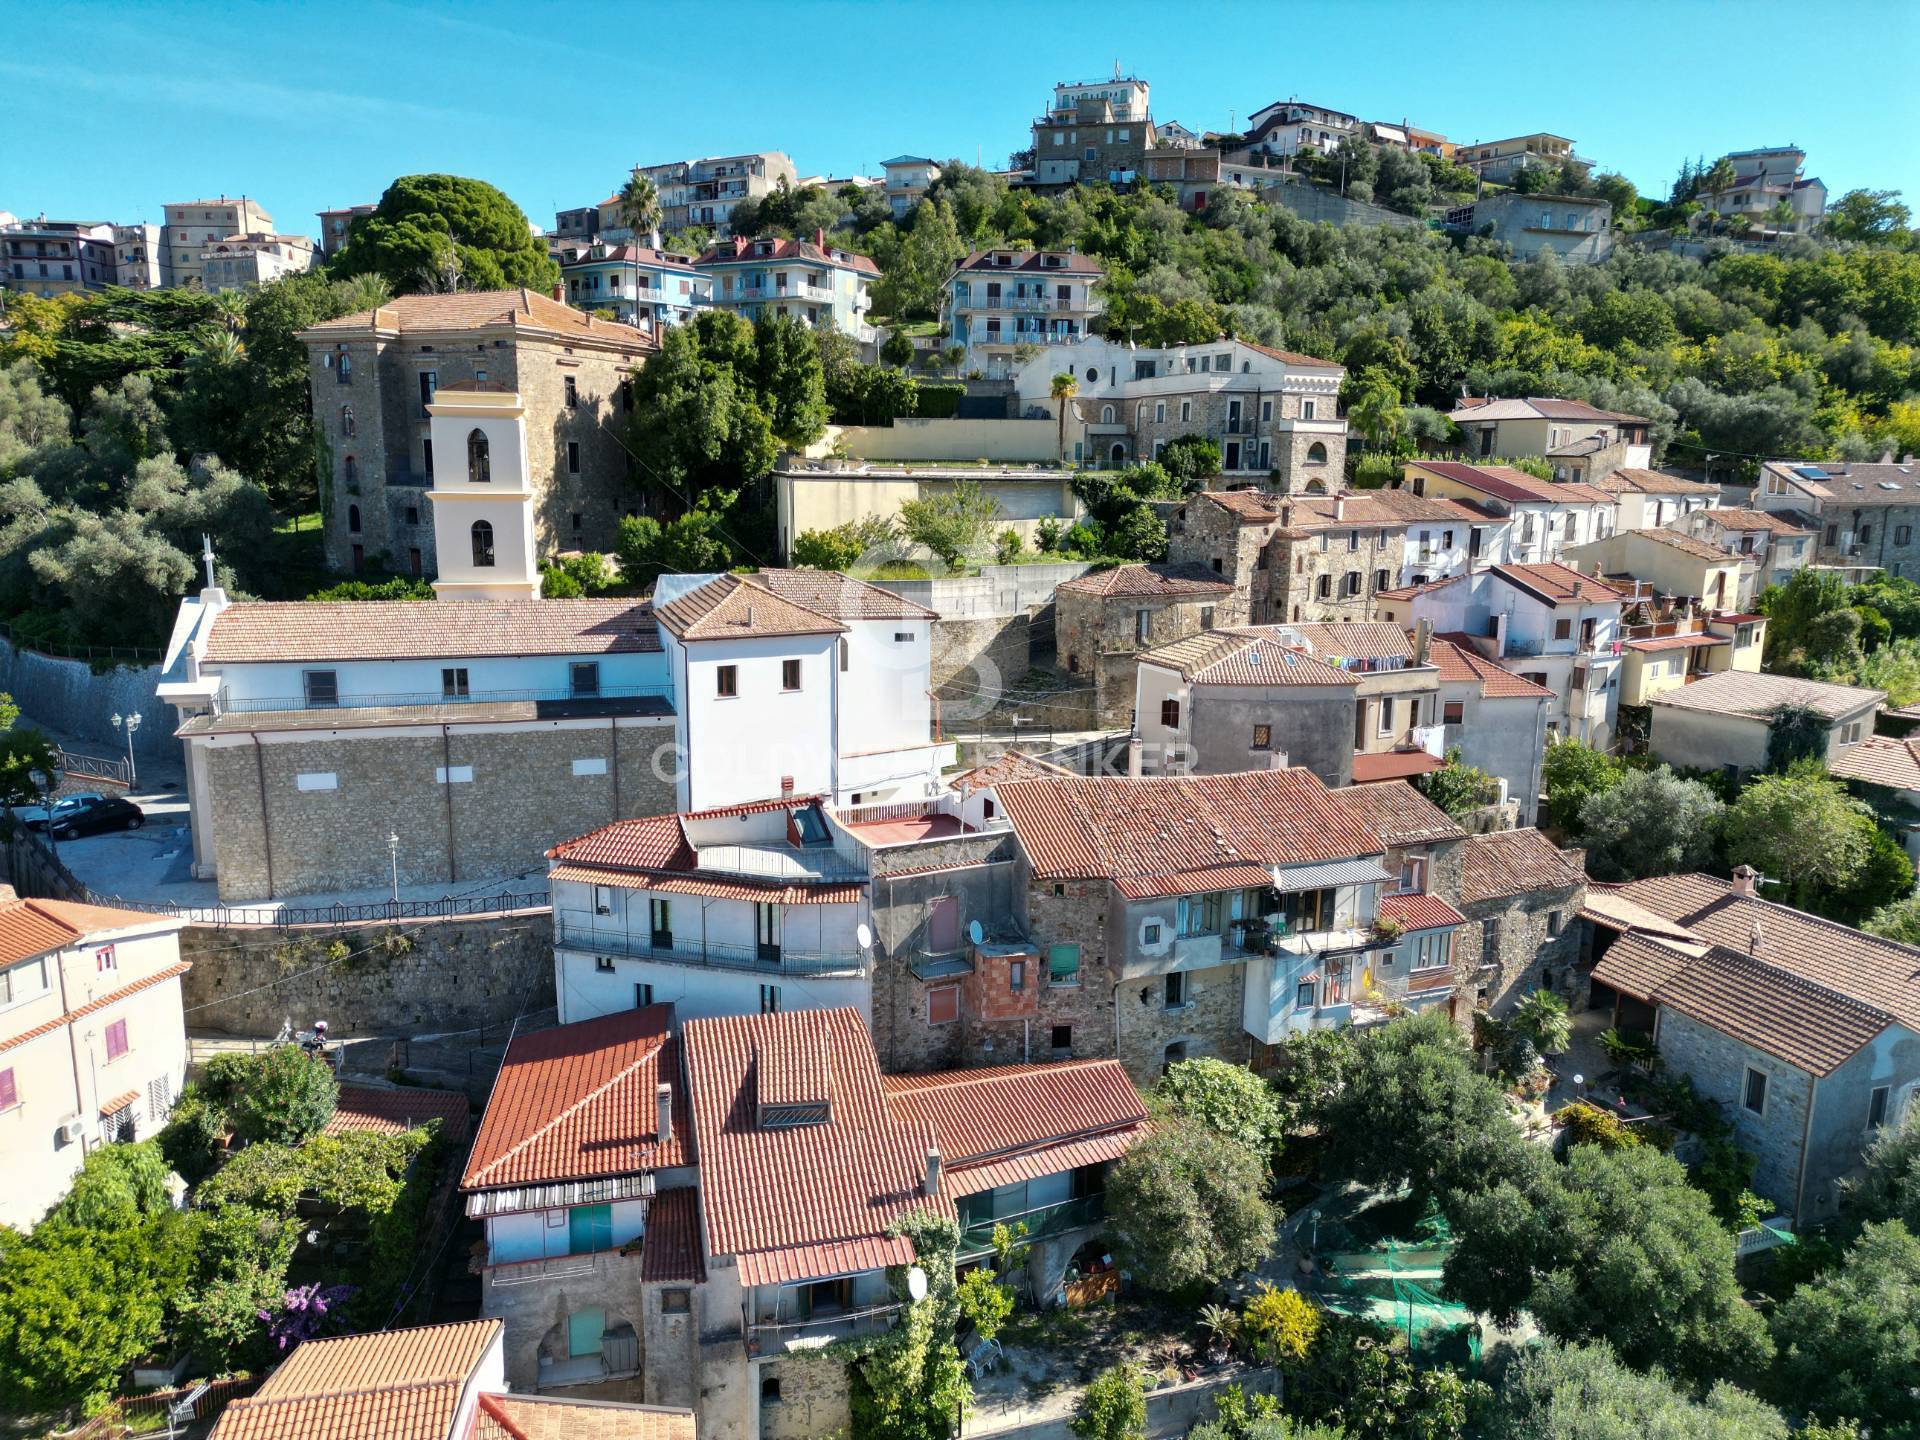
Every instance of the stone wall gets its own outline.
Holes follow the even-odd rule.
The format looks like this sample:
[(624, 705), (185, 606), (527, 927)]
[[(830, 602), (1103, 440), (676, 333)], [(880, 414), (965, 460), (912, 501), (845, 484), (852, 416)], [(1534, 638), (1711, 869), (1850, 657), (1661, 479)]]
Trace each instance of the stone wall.
[[(762, 1362), (756, 1367), (760, 1382), (760, 1440), (815, 1440), (845, 1432), (850, 1418), (850, 1386), (845, 1366), (837, 1359), (791, 1353), (778, 1360)], [(768, 1381), (778, 1381), (778, 1400), (768, 1397)]]
[[(1785, 1213), (1793, 1212), (1814, 1082), (1805, 1073), (1669, 1008), (1661, 1008), (1658, 1027), (1658, 1047), (1671, 1073), (1689, 1075), (1702, 1096), (1719, 1104), (1722, 1114), (1732, 1122), (1739, 1146), (1759, 1157), (1751, 1187)], [(1758, 1116), (1743, 1106), (1745, 1072), (1750, 1066), (1768, 1075), (1764, 1114)]]
[(234, 1035), (271, 1036), (290, 1018), (298, 1029), (324, 1018), (334, 1035), (435, 1033), (510, 1023), (516, 1016), (554, 1004), (551, 912), (531, 911), (499, 916), (355, 926), (245, 927), (188, 926), (181, 934), (181, 955), (194, 966), (182, 977), (183, 999), (190, 1027)]
[[(1254, 605), (1255, 623), (1367, 620), (1374, 618), (1374, 598), (1380, 590), (1396, 587), (1404, 561), (1406, 530), (1327, 523), (1325, 527), (1290, 539), (1287, 531), (1277, 535), (1269, 550), (1262, 604)], [(1357, 588), (1350, 588), (1357, 575)]]
[[(624, 1324), (632, 1326), (637, 1337), (643, 1334), (642, 1260), (637, 1248), (631, 1256), (614, 1249), (579, 1258), (591, 1267), (584, 1273), (520, 1280), (539, 1265), (497, 1267), (483, 1273), (482, 1314), (503, 1321), (503, 1350), (508, 1381), (514, 1390), (533, 1391), (539, 1384), (541, 1359), (558, 1362), (568, 1359), (567, 1318), (575, 1312), (598, 1308), (604, 1312), (607, 1331)], [(649, 1369), (645, 1352), (640, 1357), (641, 1371)], [(513, 1283), (496, 1283), (504, 1277)]]
[(942, 723), (952, 724), (987, 713), (1007, 688), (1019, 686), (1031, 665), (1031, 620), (1025, 611), (1016, 615), (935, 621), (931, 628), (931, 681), (942, 703)]
[(59, 658), (0, 642), (0, 692), (10, 695), (21, 711), (23, 722), (53, 727), (65, 741), (80, 742), (88, 752), (107, 757), (123, 757), (127, 751), (124, 734), (111, 725), (110, 716), (137, 713), (143, 718), (133, 745), (139, 766), (160, 765), (175, 775), (181, 771), (180, 743), (172, 735), (178, 723), (173, 707), (160, 701), (154, 693), (161, 674), (157, 666), (128, 667), (96, 672), (85, 662)]
[(1331, 189), (1303, 181), (1271, 184), (1261, 190), (1261, 199), (1286, 208), (1307, 221), (1323, 222), (1342, 227), (1387, 225), (1398, 228), (1418, 229), (1425, 227), (1423, 218), (1400, 213), (1372, 203), (1350, 199)]
[(1493, 898), (1457, 906), (1469, 922), (1457, 929), (1454, 945), (1455, 993), (1464, 999), (1456, 1013), (1465, 1019), (1472, 1008), (1485, 1008), (1497, 1017), (1506, 1014), (1526, 994), (1537, 988), (1553, 989), (1577, 1007), (1585, 1003), (1582, 981), (1574, 963), (1579, 959), (1581, 926), (1576, 917), (1586, 895), (1583, 886)]
[[(1133, 711), (1138, 653), (1211, 628), (1237, 623), (1236, 595), (1197, 595), (1172, 598), (1098, 595), (1067, 589), (1057, 594), (1056, 645), (1059, 661), (1070, 673), (1093, 678), (1098, 725), (1128, 725)], [(1138, 635), (1136, 611), (1149, 611), (1146, 637)]]
[[(544, 876), (546, 849), (618, 818), (672, 813), (675, 787), (655, 771), (654, 753), (673, 733), (663, 725), (593, 726), (489, 732), (465, 727), (362, 736), (343, 731), (332, 738), (216, 747), (208, 751), (208, 776), (220, 897), (228, 902), (384, 888), (392, 877), (385, 836), (398, 834), (401, 884), (462, 884), (520, 874)], [(575, 759), (610, 761), (604, 775), (574, 775)], [(302, 776), (333, 776), (332, 788), (300, 789)], [(440, 783), (442, 770), (473, 778)]]
[(1165, 1008), (1165, 976), (1149, 974), (1120, 982), (1117, 993), (1118, 1057), (1136, 1083), (1145, 1086), (1158, 1079), (1168, 1062), (1168, 1045), (1184, 1046), (1174, 1059), (1212, 1057), (1239, 1063), (1248, 1061), (1253, 1039), (1245, 1031), (1243, 1012), (1244, 964), (1236, 963), (1188, 972), (1188, 1002), (1177, 1009)]

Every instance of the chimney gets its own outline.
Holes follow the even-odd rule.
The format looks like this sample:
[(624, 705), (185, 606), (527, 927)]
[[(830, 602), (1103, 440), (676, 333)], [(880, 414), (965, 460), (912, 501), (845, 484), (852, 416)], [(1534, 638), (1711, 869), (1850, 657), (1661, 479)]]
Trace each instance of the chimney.
[(1129, 738), (1127, 756), (1127, 773), (1129, 778), (1140, 779), (1142, 768), (1143, 743), (1137, 734)]
[(1746, 897), (1754, 897), (1756, 893), (1756, 883), (1759, 872), (1750, 865), (1743, 864), (1734, 868), (1732, 875), (1732, 890), (1734, 894)]
[(1274, 771), (1282, 771), (1289, 768), (1290, 760), (1288, 752), (1284, 750), (1269, 751), (1269, 768)]
[(1347, 496), (1343, 493), (1334, 496), (1334, 504), (1333, 517), (1336, 521), (1344, 519), (1344, 510)]
[(668, 1083), (662, 1082), (656, 1087), (656, 1138), (658, 1142), (664, 1144), (672, 1134), (672, 1089)]
[(1414, 645), (1413, 664), (1417, 666), (1425, 666), (1428, 662), (1432, 629), (1430, 620), (1422, 619), (1416, 624), (1414, 636)]
[(1763, 941), (1763, 929), (1760, 921), (1757, 917), (1751, 926), (1748, 955), (1758, 956)]
[(1280, 523), (1283, 528), (1290, 528), (1292, 508), (1291, 504), (1282, 504), (1279, 513)]
[(551, 298), (557, 302), (565, 303), (564, 283), (556, 282), (553, 286), (551, 292)]
[(926, 1165), (923, 1192), (930, 1198), (936, 1198), (941, 1194), (942, 1176), (942, 1156), (937, 1146), (929, 1146), (926, 1155)]

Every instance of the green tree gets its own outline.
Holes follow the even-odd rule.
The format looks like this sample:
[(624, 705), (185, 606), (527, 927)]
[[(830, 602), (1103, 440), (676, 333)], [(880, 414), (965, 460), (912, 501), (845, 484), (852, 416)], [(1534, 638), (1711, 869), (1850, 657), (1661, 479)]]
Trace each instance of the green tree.
[(145, 1218), (165, 1211), (171, 1202), (166, 1187), (168, 1166), (156, 1141), (104, 1145), (89, 1153), (66, 1196), (49, 1211), (46, 1223), (57, 1222), (104, 1231), (135, 1225)]
[(1534, 1050), (1540, 1055), (1547, 1056), (1564, 1053), (1571, 1045), (1572, 1027), (1567, 1005), (1563, 998), (1550, 990), (1535, 990), (1522, 997), (1510, 1015), (1509, 1022), (1525, 1033)]
[(974, 481), (960, 481), (944, 489), (918, 499), (901, 502), (897, 520), (904, 538), (929, 550), (948, 567), (957, 570), (983, 549), (990, 527), (1003, 516), (999, 504)]
[(1221, 463), (1220, 443), (1210, 437), (1197, 434), (1177, 436), (1167, 443), (1156, 458), (1159, 465), (1187, 492), (1199, 488), (1199, 483), (1218, 475)]
[(1251, 1149), (1182, 1117), (1149, 1133), (1111, 1170), (1106, 1191), (1109, 1225), (1136, 1278), (1151, 1289), (1171, 1293), (1190, 1292), (1251, 1268), (1269, 1253), (1273, 1242), (1275, 1216), (1264, 1198), (1266, 1179), (1264, 1162)]
[(896, 328), (889, 333), (881, 348), (881, 358), (887, 365), (903, 368), (911, 364), (915, 353), (915, 349), (912, 338), (905, 330)]
[(1485, 1440), (1692, 1440), (1789, 1440), (1787, 1424), (1777, 1411), (1726, 1381), (1717, 1382), (1699, 1399), (1657, 1370), (1645, 1374), (1622, 1363), (1606, 1343), (1571, 1344), (1549, 1341), (1520, 1351), (1504, 1377), (1497, 1405), (1489, 1412)]
[[(971, 1404), (971, 1388), (954, 1340), (962, 1312), (954, 1261), (960, 1235), (955, 1221), (916, 1210), (892, 1227), (912, 1243), (917, 1264), (929, 1283), (925, 1300), (904, 1305), (901, 1318), (887, 1331), (838, 1343), (831, 1354), (849, 1367), (852, 1435), (897, 1437), (901, 1440), (949, 1440)], [(904, 1268), (889, 1274), (897, 1295), (904, 1299)]]
[(296, 1045), (276, 1045), (259, 1055), (244, 1083), (237, 1087), (227, 1103), (235, 1133), (244, 1141), (295, 1144), (318, 1134), (337, 1107), (339, 1085), (331, 1066)]
[(1346, 405), (1349, 424), (1375, 448), (1388, 448), (1399, 435), (1402, 421), (1402, 393), (1384, 369), (1375, 367), (1348, 374), (1343, 386), (1343, 399)]
[(1129, 1362), (1109, 1367), (1087, 1385), (1076, 1406), (1068, 1428), (1082, 1440), (1145, 1440), (1147, 1421), (1144, 1381), (1138, 1367)]
[(809, 330), (791, 317), (777, 314), (766, 306), (754, 324), (757, 391), (774, 435), (791, 446), (806, 446), (824, 434), (828, 414), (820, 352)]
[[(1871, 913), (1859, 926), (1863, 931), (1911, 946), (1920, 946), (1920, 896), (1907, 896), (1886, 904)], [(1920, 1229), (1920, 1219), (1915, 1226)]]
[(1569, 738), (1549, 743), (1544, 753), (1542, 770), (1548, 820), (1553, 827), (1568, 834), (1578, 835), (1581, 815), (1590, 796), (1617, 785), (1624, 775), (1624, 767), (1611, 756), (1583, 741)]
[(1729, 864), (1749, 864), (1782, 885), (1786, 902), (1812, 908), (1825, 896), (1852, 884), (1870, 856), (1875, 822), (1869, 810), (1823, 773), (1817, 763), (1804, 763), (1786, 774), (1756, 776), (1746, 785), (1723, 819), (1724, 852)]
[(1698, 869), (1711, 858), (1724, 807), (1705, 785), (1678, 777), (1668, 765), (1651, 770), (1628, 770), (1616, 783), (1587, 797), (1580, 811), (1579, 832), (1587, 844), (1587, 870), (1596, 880), (1623, 881)]
[(1416, 779), (1416, 786), (1426, 798), (1455, 818), (1467, 815), (1494, 803), (1499, 795), (1498, 780), (1484, 772), (1463, 762), (1459, 746), (1447, 750), (1445, 765), (1440, 769), (1423, 774)]
[(698, 508), (664, 523), (650, 516), (626, 516), (620, 522), (615, 550), (623, 582), (643, 590), (651, 590), (661, 574), (713, 574), (730, 568), (733, 558), (717, 515)]
[(958, 1298), (961, 1313), (981, 1340), (993, 1340), (1011, 1315), (1015, 1303), (1013, 1294), (988, 1268), (980, 1267), (970, 1271), (958, 1281)]
[(517, 205), (493, 185), (478, 180), (442, 174), (403, 176), (390, 184), (373, 212), (353, 220), (346, 242), (330, 265), (335, 274), (345, 277), (378, 273), (397, 294), (496, 290), (521, 286), (545, 294), (561, 280), (559, 269)]
[(792, 563), (798, 567), (847, 572), (865, 560), (886, 555), (891, 551), (894, 539), (893, 522), (886, 517), (868, 516), (857, 520), (844, 522), (830, 530), (804, 532), (795, 538), (792, 547)]
[(634, 406), (627, 419), (626, 442), (635, 458), (639, 483), (670, 511), (724, 508), (746, 487), (768, 475), (778, 453), (770, 410), (756, 389), (755, 330), (747, 321), (729, 311), (704, 311), (690, 323), (666, 329), (660, 348), (634, 376)]
[(1828, 206), (1823, 226), (1827, 233), (1839, 239), (1868, 243), (1882, 243), (1892, 240), (1908, 241), (1910, 235), (1911, 211), (1900, 200), (1900, 192), (1896, 190), (1855, 189), (1845, 193)]
[(1920, 1233), (1920, 1106), (1909, 1105), (1908, 1114), (1897, 1128), (1883, 1129), (1866, 1152), (1860, 1174), (1847, 1188), (1848, 1217), (1864, 1222), (1901, 1221), (1911, 1233)]
[(1270, 1165), (1277, 1154), (1283, 1130), (1283, 1115), (1269, 1085), (1244, 1066), (1203, 1056), (1174, 1063), (1154, 1086), (1152, 1096), (1179, 1114), (1243, 1146)]
[(1900, 1220), (1868, 1225), (1846, 1253), (1841, 1266), (1796, 1289), (1778, 1307), (1772, 1328), (1778, 1352), (1774, 1374), (1780, 1397), (1825, 1421), (1857, 1420), (1874, 1436), (1910, 1437), (1920, 1434), (1920, 1325), (1920, 1241)]
[(616, 213), (621, 225), (630, 231), (636, 243), (649, 237), (659, 224), (661, 209), (657, 188), (651, 179), (636, 169), (629, 176), (618, 193)]

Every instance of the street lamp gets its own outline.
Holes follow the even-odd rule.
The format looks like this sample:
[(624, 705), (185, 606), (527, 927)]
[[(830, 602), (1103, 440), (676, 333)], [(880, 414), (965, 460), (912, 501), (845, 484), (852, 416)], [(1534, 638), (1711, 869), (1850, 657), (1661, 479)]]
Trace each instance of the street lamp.
[(396, 905), (399, 900), (398, 887), (397, 855), (400, 842), (396, 833), (390, 832), (387, 842), (390, 854), (392, 884), (391, 896)]
[(111, 722), (117, 731), (124, 731), (127, 749), (129, 791), (133, 788), (137, 778), (134, 756), (134, 736), (142, 722), (142, 716), (138, 713), (131, 712), (124, 716), (116, 712), (111, 718)]

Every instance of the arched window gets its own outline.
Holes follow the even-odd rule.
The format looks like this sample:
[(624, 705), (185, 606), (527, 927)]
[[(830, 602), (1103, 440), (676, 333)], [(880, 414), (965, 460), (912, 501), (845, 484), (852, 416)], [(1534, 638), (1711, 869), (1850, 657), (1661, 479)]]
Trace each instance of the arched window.
[(342, 405), (341, 410), (341, 425), (343, 436), (347, 438), (356, 438), (357, 430), (352, 405)]
[(348, 523), (350, 532), (357, 534), (361, 531), (361, 521), (360, 510), (357, 505), (350, 505), (348, 511)]
[(1113, 423), (1115, 419), (1115, 406), (1108, 404), (1102, 407), (1101, 417), (1103, 423)]
[(1326, 464), (1328, 457), (1327, 449), (1324, 444), (1316, 441), (1309, 446), (1306, 459), (1308, 464)]
[(350, 493), (356, 493), (358, 484), (357, 461), (354, 456), (349, 455), (344, 458), (344, 479), (346, 487)]
[(1313, 494), (1325, 494), (1325, 484), (1320, 480), (1316, 478), (1308, 481), (1304, 493)]
[(467, 441), (469, 481), (476, 484), (490, 482), (490, 461), (488, 441), (483, 432), (477, 427), (470, 432)]
[(477, 568), (489, 568), (495, 566), (494, 537), (492, 524), (484, 520), (474, 522), (471, 528), (472, 552), (472, 563)]

